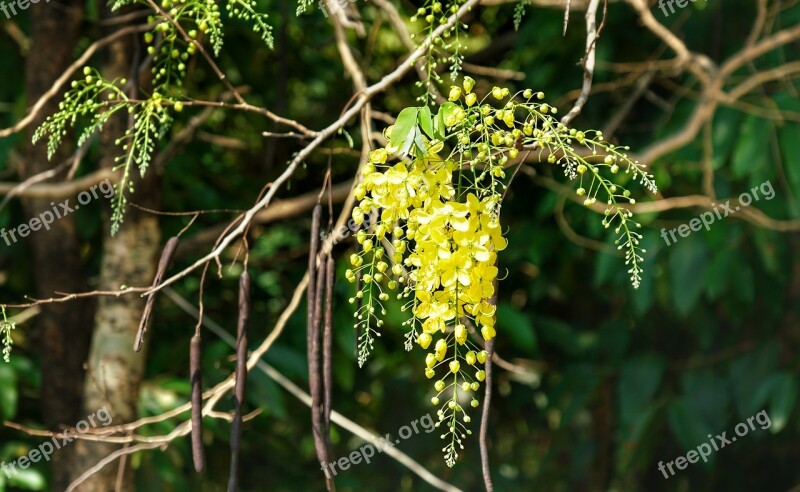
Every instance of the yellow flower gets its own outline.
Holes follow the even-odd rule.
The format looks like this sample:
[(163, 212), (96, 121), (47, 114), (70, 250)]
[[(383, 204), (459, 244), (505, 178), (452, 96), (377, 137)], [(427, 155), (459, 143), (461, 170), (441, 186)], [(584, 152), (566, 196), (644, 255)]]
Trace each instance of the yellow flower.
[(383, 164), (387, 161), (388, 154), (385, 148), (380, 148), (370, 152), (370, 162), (378, 164)]

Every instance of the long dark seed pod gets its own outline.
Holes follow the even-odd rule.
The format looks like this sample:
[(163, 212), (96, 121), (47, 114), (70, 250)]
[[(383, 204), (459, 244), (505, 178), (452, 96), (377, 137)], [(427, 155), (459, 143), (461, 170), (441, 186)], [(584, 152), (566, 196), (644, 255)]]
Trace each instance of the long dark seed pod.
[[(161, 282), (174, 254), (178, 245), (179, 239), (177, 236), (169, 239), (166, 244), (162, 252), (154, 279), (152, 283), (152, 287), (156, 287)], [(151, 315), (155, 300), (155, 293), (151, 293), (147, 299), (134, 344), (134, 351), (139, 352), (143, 345), (145, 335), (150, 325), (151, 319)]]
[(200, 474), (204, 473), (206, 465), (204, 448), (202, 440), (202, 390), (201, 363), (202, 355), (201, 338), (199, 334), (195, 334), (191, 339), (190, 348), (190, 371), (191, 393), (192, 425), (191, 439), (193, 459), (195, 470)]
[[(329, 462), (328, 443), (326, 428), (323, 416), (324, 408), (324, 399), (323, 394), (324, 388), (320, 370), (320, 323), (322, 316), (322, 312), (324, 289), (326, 282), (326, 259), (323, 257), (317, 270), (315, 300), (315, 309), (309, 361), (309, 372), (310, 392), (312, 400), (312, 427), (316, 450), (319, 461), (325, 464)], [(329, 491), (335, 490), (333, 479), (326, 476), (326, 484)]]
[(237, 357), (234, 394), (234, 406), (235, 412), (231, 430), (231, 457), (230, 474), (228, 486), (228, 492), (236, 492), (238, 488), (238, 477), (240, 446), (242, 430), (242, 410), (246, 392), (247, 369), (248, 333), (249, 328), (251, 279), (248, 272), (244, 271), (240, 277), (239, 288), (239, 313), (236, 349)]
[(317, 204), (314, 208), (312, 214), (312, 220), (309, 247), (308, 276), (307, 295), (307, 351), (309, 355), (309, 366), (310, 366), (312, 338), (315, 309), (316, 291), (316, 281), (317, 259), (319, 244), (319, 234), (321, 215), (321, 205)]
[(332, 257), (328, 256), (327, 260), (326, 279), (326, 303), (324, 319), (323, 348), (323, 372), (324, 394), (324, 412), (325, 434), (329, 455), (331, 451), (330, 446), (330, 419), (332, 404), (332, 360), (333, 338), (333, 290), (335, 278), (335, 263)]
[[(319, 251), (319, 234), (322, 208), (318, 203), (313, 210), (309, 246), (308, 276), (309, 280), (307, 288), (307, 351), (309, 382), (309, 392), (312, 398), (311, 412), (312, 420), (312, 429), (317, 457), (321, 464), (327, 467), (328, 459), (322, 431), (322, 414), (321, 410), (322, 398), (320, 377), (319, 358), (320, 345), (319, 340), (319, 322), (321, 314), (322, 288), (324, 284), (324, 265), (317, 269), (317, 258)], [(326, 472), (326, 486), (329, 491), (336, 490), (332, 479), (328, 477)]]

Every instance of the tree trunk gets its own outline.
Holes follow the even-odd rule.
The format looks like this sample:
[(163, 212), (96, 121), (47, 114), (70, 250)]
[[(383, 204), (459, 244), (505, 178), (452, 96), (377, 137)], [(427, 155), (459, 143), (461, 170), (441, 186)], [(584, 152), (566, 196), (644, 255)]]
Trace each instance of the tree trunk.
[[(42, 416), (45, 425), (52, 430), (66, 424), (72, 426), (84, 418), (82, 400), (85, 361), (92, 327), (94, 301), (82, 300), (61, 304), (44, 304), (38, 320), (38, 328), (42, 378)], [(47, 91), (73, 60), (73, 50), (76, 45), (84, 12), (84, 2), (80, 0), (54, 0), (50, 3), (41, 3), (30, 7), (31, 35), (32, 46), (25, 67), (27, 104), (31, 106)], [(53, 297), (58, 292), (78, 292), (88, 290), (81, 264), (79, 242), (75, 222), (75, 214), (70, 214), (53, 223), (50, 229), (34, 232), (28, 237), (38, 297)], [(71, 140), (66, 138), (61, 151), (54, 156), (52, 163), (47, 160), (45, 143), (34, 146), (29, 144), (32, 133), (47, 115), (57, 111), (60, 98), (55, 97), (45, 106), (27, 130), (25, 158), (20, 170), (21, 177), (26, 178), (52, 168), (53, 164), (63, 162), (71, 153)], [(52, 456), (52, 490), (63, 490), (69, 482), (75, 448), (69, 445)], [(46, 198), (21, 200), (27, 217), (32, 218), (52, 209), (51, 200)], [(64, 180), (64, 172), (49, 181)]]
[[(144, 306), (144, 299), (137, 295), (99, 298), (98, 303), (85, 383), (85, 411), (87, 415), (106, 407), (113, 417), (113, 426), (136, 420), (139, 391), (145, 368), (144, 350), (138, 353), (133, 350), (134, 341)], [(153, 279), (160, 242), (160, 231), (157, 217), (129, 206), (125, 216), (125, 220), (116, 236), (110, 237), (110, 213), (105, 214), (105, 233), (99, 290), (117, 290), (121, 285), (140, 286), (149, 285)], [(133, 79), (134, 87), (139, 83), (134, 79), (140, 60), (134, 59), (136, 39), (132, 36), (111, 44), (108, 60), (103, 70), (105, 78), (112, 79), (118, 77)], [(127, 459), (124, 466), (107, 466), (77, 488), (82, 492), (134, 491), (134, 478)], [(131, 123), (126, 112), (121, 112), (108, 122), (101, 137), (102, 147), (101, 165), (106, 168), (114, 167), (116, 157), (124, 151), (114, 142)], [(158, 209), (158, 181), (155, 170), (151, 170), (145, 180), (134, 179), (136, 193), (131, 201)], [(87, 470), (120, 446), (83, 441), (78, 445), (80, 456), (80, 472)]]

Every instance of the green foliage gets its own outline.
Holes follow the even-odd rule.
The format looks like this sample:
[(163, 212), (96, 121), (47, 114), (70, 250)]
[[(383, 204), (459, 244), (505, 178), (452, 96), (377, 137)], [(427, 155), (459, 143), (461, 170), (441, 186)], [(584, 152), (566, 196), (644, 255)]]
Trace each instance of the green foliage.
[[(433, 100), (433, 93), (435, 85), (443, 82), (436, 69), (440, 63), (448, 63), (451, 81), (455, 81), (460, 72), (464, 57), (465, 46), (464, 42), (465, 34), (468, 25), (456, 19), (454, 25), (445, 30), (440, 37), (436, 37), (428, 47), (425, 53), (425, 79), (416, 82), (417, 86), (424, 89), (424, 93), (416, 99), (426, 106)], [(446, 24), (450, 15), (457, 12), (465, 0), (449, 0), (443, 4), (440, 0), (426, 0), (423, 4), (410, 19), (412, 23), (422, 22), (420, 34), (424, 37), (430, 36), (439, 25)]]
[[(110, 81), (104, 79), (96, 69), (85, 67), (83, 71), (84, 78), (72, 82), (70, 90), (66, 92), (57, 112), (49, 116), (33, 135), (33, 144), (48, 135), (48, 158), (52, 158), (70, 127), (74, 128), (82, 117), (88, 118), (88, 125), (83, 129), (77, 144), (82, 145), (106, 123), (116, 112), (125, 109), (133, 116), (133, 124), (117, 142), (125, 153), (116, 158), (117, 169), (123, 169), (123, 177), (116, 185), (116, 198), (113, 208), (111, 233), (115, 235), (123, 222), (128, 193), (133, 193), (131, 166), (136, 165), (141, 176), (145, 174), (158, 141), (166, 135), (172, 124), (172, 116), (168, 111), (181, 112), (183, 108), (183, 86), (189, 58), (195, 56), (202, 40), (206, 35), (216, 57), (223, 45), (223, 25), (218, 5), (212, 0), (162, 0), (160, 8), (148, 19), (154, 28), (144, 34), (148, 54), (152, 55), (153, 90), (149, 98), (139, 101), (130, 100), (125, 93), (126, 79)], [(225, 6), (229, 17), (252, 22), (254, 30), (268, 47), (273, 47), (272, 28), (265, 22), (269, 15), (256, 11), (256, 0), (229, 0)], [(113, 10), (135, 3), (151, 6), (146, 0), (116, 0), (111, 5)]]
[(513, 22), (514, 20), (514, 29), (518, 31), (525, 12), (525, 7), (527, 4), (527, 0), (520, 0), (515, 4)]

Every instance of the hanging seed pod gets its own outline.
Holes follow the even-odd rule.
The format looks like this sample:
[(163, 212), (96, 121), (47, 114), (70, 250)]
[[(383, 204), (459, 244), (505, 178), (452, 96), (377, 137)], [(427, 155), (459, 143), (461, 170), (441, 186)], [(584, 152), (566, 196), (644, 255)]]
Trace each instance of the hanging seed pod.
[(326, 277), (326, 302), (324, 320), (323, 347), (324, 411), (325, 434), (329, 452), (330, 455), (330, 419), (332, 404), (332, 360), (333, 338), (333, 290), (335, 278), (335, 263), (332, 257), (328, 256), (327, 260)]
[[(179, 241), (179, 237), (172, 237), (167, 242), (162, 252), (154, 279), (151, 286), (156, 287), (161, 282), (175, 252)], [(151, 315), (155, 300), (156, 293), (151, 293), (147, 299), (134, 344), (134, 351), (139, 352), (143, 345), (145, 335), (150, 325), (151, 319)]]
[(239, 290), (239, 311), (236, 350), (237, 356), (234, 395), (234, 417), (231, 430), (231, 455), (230, 474), (228, 486), (228, 492), (236, 492), (238, 488), (238, 481), (239, 459), (242, 428), (242, 412), (246, 391), (247, 369), (247, 354), (250, 308), (250, 301), (251, 279), (249, 274), (246, 270), (240, 277)]
[(202, 353), (201, 338), (199, 334), (195, 334), (191, 339), (190, 348), (190, 371), (191, 393), (192, 427), (191, 437), (193, 460), (196, 472), (201, 474), (204, 473), (206, 465), (205, 458), (205, 454), (202, 439), (202, 386), (201, 367)]
[[(319, 204), (313, 209), (309, 252), (308, 273), (309, 281), (307, 289), (307, 351), (309, 382), (309, 391), (312, 401), (311, 407), (312, 429), (317, 457), (321, 464), (329, 462), (323, 431), (323, 422), (322, 411), (323, 399), (319, 360), (320, 344), (320, 336), (319, 325), (322, 312), (322, 299), (325, 275), (325, 259), (321, 259), (319, 269), (317, 265), (317, 258), (319, 251), (319, 234), (322, 208)], [(326, 477), (326, 486), (329, 491), (335, 490), (333, 480)]]
[(307, 299), (307, 343), (308, 363), (310, 368), (311, 362), (311, 358), (312, 338), (315, 312), (316, 286), (317, 256), (319, 247), (319, 234), (322, 206), (318, 204), (314, 208), (312, 214), (312, 220), (309, 247), (308, 272)]

